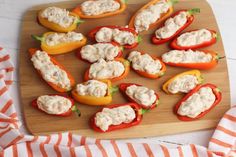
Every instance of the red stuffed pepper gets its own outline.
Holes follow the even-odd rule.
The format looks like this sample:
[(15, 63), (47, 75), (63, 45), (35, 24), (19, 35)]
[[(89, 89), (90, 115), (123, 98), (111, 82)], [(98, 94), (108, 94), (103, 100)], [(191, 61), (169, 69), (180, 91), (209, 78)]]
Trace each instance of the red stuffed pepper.
[[(131, 102), (133, 102), (139, 104), (141, 108), (146, 109), (152, 109), (156, 107), (159, 103), (159, 97), (157, 93), (152, 90), (149, 89), (141, 85), (132, 83), (121, 83), (119, 86), (119, 88), (123, 95)], [(144, 101), (144, 96), (147, 99), (145, 100)], [(139, 95), (142, 94), (142, 96)]]
[[(152, 42), (157, 45), (165, 43), (169, 41), (179, 34), (181, 32), (186, 28), (193, 22), (194, 18), (194, 14), (200, 12), (200, 9), (198, 8), (193, 8), (195, 9), (187, 10), (181, 10), (177, 12), (174, 14), (163, 23), (161, 27), (158, 28), (152, 38)], [(172, 27), (170, 28), (172, 29), (168, 28), (170, 24), (171, 26), (174, 24), (172, 23), (176, 24), (174, 25), (176, 29), (174, 31)], [(178, 23), (174, 21), (177, 20), (178, 20)], [(171, 22), (172, 21), (173, 21), (175, 22)], [(186, 22), (181, 22), (184, 21)], [(169, 32), (172, 31), (174, 32)]]
[(173, 40), (170, 44), (171, 48), (179, 50), (197, 49), (202, 48), (215, 44), (217, 41), (218, 36), (216, 32), (214, 30), (204, 29), (197, 29), (199, 30), (194, 30), (186, 32), (183, 33)]
[(164, 75), (166, 71), (166, 67), (164, 63), (159, 59), (148, 54), (146, 54), (142, 52), (137, 51), (133, 51), (129, 53), (128, 59), (131, 63), (131, 66), (134, 71), (140, 75), (144, 77), (152, 79), (156, 79), (163, 76)]
[(123, 51), (123, 47), (118, 44), (114, 42), (109, 42), (111, 43), (98, 43), (91, 45), (86, 45), (84, 46), (78, 51), (77, 56), (80, 59), (86, 62), (91, 63), (97, 62), (99, 59), (110, 60), (114, 60), (114, 59), (122, 57)]
[[(103, 108), (92, 116), (90, 120), (90, 124), (92, 128), (93, 129), (98, 132), (108, 132), (121, 129), (128, 128), (137, 125), (141, 122), (142, 118), (143, 111), (138, 104), (134, 103), (127, 103), (125, 104), (120, 104), (112, 105)], [(104, 115), (107, 118), (103, 118)], [(111, 112), (112, 112), (112, 114), (108, 114)]]
[[(89, 37), (97, 42), (115, 42), (127, 49), (131, 49), (136, 47), (141, 42), (141, 38), (135, 30), (133, 29), (128, 28), (119, 26), (99, 26), (90, 31), (89, 36)], [(115, 36), (114, 34), (115, 31)]]
[(162, 55), (162, 61), (167, 65), (171, 66), (189, 68), (206, 70), (214, 68), (218, 63), (218, 61), (225, 57), (220, 57), (216, 52), (207, 50), (196, 51), (190, 50), (185, 51), (183, 50), (172, 50)]
[(49, 94), (51, 95), (44, 95), (40, 96), (32, 101), (31, 105), (37, 109), (45, 113), (50, 115), (66, 117), (71, 115), (73, 111), (74, 112), (77, 112), (79, 116), (80, 114), (80, 112), (74, 102), (73, 99), (67, 96), (54, 94)]
[(204, 85), (199, 85), (196, 87), (177, 103), (174, 108), (174, 112), (180, 120), (185, 121), (189, 121), (196, 120), (203, 117), (204, 116), (209, 112), (221, 101), (222, 97), (222, 95), (219, 89), (215, 85), (211, 84), (206, 84)]

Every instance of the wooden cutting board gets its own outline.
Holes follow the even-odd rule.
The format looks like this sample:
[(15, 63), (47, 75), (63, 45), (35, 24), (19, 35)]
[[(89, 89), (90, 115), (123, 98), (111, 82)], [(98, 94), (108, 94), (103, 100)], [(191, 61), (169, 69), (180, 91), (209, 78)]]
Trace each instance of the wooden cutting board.
[[(88, 122), (90, 116), (101, 108), (99, 107), (93, 107), (79, 104), (79, 108), (83, 114), (80, 118), (75, 115), (67, 118), (63, 118), (47, 115), (31, 107), (30, 102), (37, 97), (44, 94), (50, 94), (55, 93), (37, 74), (30, 61), (27, 50), (33, 47), (39, 48), (39, 43), (30, 38), (32, 34), (40, 35), (48, 30), (37, 23), (36, 15), (39, 10), (49, 6), (57, 6), (70, 9), (79, 4), (78, 0), (74, 1), (70, 1), (37, 6), (30, 9), (26, 12), (23, 18), (21, 31), (20, 54), (19, 56), (20, 60), (20, 85), (21, 101), (25, 119), (26, 126), (31, 133), (35, 135), (44, 135), (52, 133), (69, 131), (78, 133), (82, 135), (105, 139), (109, 139), (142, 137), (146, 137), (179, 133), (214, 128), (224, 113), (230, 107), (230, 95), (228, 73), (226, 61), (225, 59), (220, 60), (219, 64), (215, 69), (207, 71), (202, 71), (205, 83), (209, 82), (215, 84), (222, 89), (223, 97), (221, 103), (202, 119), (191, 122), (183, 122), (178, 120), (172, 111), (173, 106), (185, 95), (166, 95), (161, 89), (161, 85), (171, 77), (181, 72), (189, 70), (190, 69), (167, 67), (167, 72), (165, 76), (156, 80), (152, 80), (144, 78), (131, 71), (126, 79), (113, 83), (117, 85), (122, 82), (130, 82), (142, 84), (157, 91), (160, 96), (160, 105), (150, 112), (145, 114), (141, 124), (131, 128), (109, 133), (97, 133), (90, 129)], [(195, 20), (191, 26), (184, 31), (200, 28), (207, 28), (216, 30), (219, 35), (220, 33), (213, 13), (208, 3), (204, 0), (180, 0), (180, 2), (174, 6), (175, 11), (182, 9), (201, 8), (201, 13), (197, 15)], [(101, 19), (85, 20), (86, 22), (78, 27), (77, 31), (81, 32), (85, 35), (92, 29), (97, 26), (106, 25), (119, 25), (123, 26), (127, 25), (130, 18), (136, 10), (142, 6), (148, 0), (129, 0), (129, 4), (127, 10), (120, 15)], [(56, 56), (56, 59), (63, 64), (74, 77), (77, 83), (82, 82), (83, 75), (89, 64), (77, 59), (74, 52), (68, 54)], [(141, 34), (143, 41), (136, 49), (146, 52), (155, 56), (159, 56), (169, 50), (168, 45), (156, 46), (150, 43), (150, 38), (154, 30), (149, 31)], [(221, 56), (225, 56), (223, 45), (221, 39), (214, 45), (207, 48), (218, 52)], [(127, 102), (120, 93), (116, 93), (113, 98), (113, 104)], [(126, 50), (124, 56), (131, 50)]]

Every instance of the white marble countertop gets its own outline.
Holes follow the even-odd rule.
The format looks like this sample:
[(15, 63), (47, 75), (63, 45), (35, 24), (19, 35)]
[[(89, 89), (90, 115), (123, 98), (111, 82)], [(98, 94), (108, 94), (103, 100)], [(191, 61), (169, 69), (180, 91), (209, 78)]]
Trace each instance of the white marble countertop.
[[(18, 65), (18, 58), (19, 43), (20, 37), (19, 35), (21, 27), (21, 19), (24, 12), (29, 8), (35, 5), (40, 4), (54, 2), (63, 1), (61, 0), (0, 0), (0, 46), (6, 48), (9, 52), (13, 60), (16, 70), (14, 74), (14, 81), (13, 85), (11, 89), (12, 96), (13, 96), (18, 113), (20, 119), (22, 119), (22, 113), (20, 109), (19, 97), (18, 88), (18, 79), (17, 75)], [(224, 44), (226, 55), (229, 71), (230, 82), (231, 92), (231, 100), (232, 104), (236, 104), (236, 86), (236, 71), (232, 69), (236, 66), (236, 46), (235, 42), (236, 32), (235, 25), (236, 27), (236, 22), (235, 17), (233, 13), (235, 13), (236, 4), (235, 0), (229, 0), (225, 1), (221, 0), (208, 0), (216, 16), (219, 27), (221, 32), (222, 38)], [(168, 145), (182, 144), (186, 144), (193, 143), (202, 145), (207, 146), (209, 140), (214, 130), (208, 130), (206, 131), (201, 131), (182, 134), (167, 136), (149, 138), (141, 139), (134, 139), (131, 141), (140, 141), (144, 142), (146, 141), (165, 144)], [(22, 131), (27, 132), (25, 129), (23, 123)]]

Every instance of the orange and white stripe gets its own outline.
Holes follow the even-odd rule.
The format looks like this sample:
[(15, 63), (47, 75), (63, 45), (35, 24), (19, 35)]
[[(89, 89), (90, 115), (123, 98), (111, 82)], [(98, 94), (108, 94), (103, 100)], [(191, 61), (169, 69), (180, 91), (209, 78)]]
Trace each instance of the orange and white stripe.
[(0, 48), (0, 157), (222, 157), (228, 154), (235, 154), (236, 130), (236, 107), (229, 110), (222, 119), (216, 129), (214, 134), (209, 143), (209, 149), (201, 146), (192, 144), (178, 147), (176, 148), (169, 148), (158, 144), (142, 143), (128, 143), (112, 140), (102, 140), (85, 137), (74, 134), (68, 132), (64, 133), (55, 134), (48, 136), (36, 136), (24, 135), (19, 131), (20, 123), (17, 117), (16, 111), (14, 107), (13, 101), (10, 95), (8, 87), (12, 82), (13, 72), (14, 69), (10, 61), (10, 57), (5, 51)]

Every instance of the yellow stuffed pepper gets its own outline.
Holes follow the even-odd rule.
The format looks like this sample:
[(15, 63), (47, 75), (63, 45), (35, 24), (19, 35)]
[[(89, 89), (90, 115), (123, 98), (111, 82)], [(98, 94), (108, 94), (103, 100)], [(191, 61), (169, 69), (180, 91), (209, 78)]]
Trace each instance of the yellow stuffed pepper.
[(89, 81), (79, 84), (78, 83), (76, 87), (72, 92), (72, 97), (78, 102), (83, 104), (100, 106), (103, 105), (107, 105), (112, 102), (112, 94), (117, 91), (118, 91), (118, 87), (112, 87), (111, 82), (108, 80), (87, 80)]
[(77, 27), (77, 25), (83, 22), (77, 14), (70, 12), (65, 9), (60, 8), (56, 7), (49, 7), (39, 11), (38, 16), (38, 20), (40, 24), (47, 28), (57, 32), (67, 32), (75, 30)]
[(198, 85), (202, 83), (203, 82), (203, 78), (199, 70), (190, 70), (192, 71), (187, 71), (179, 74), (173, 77), (167, 81), (163, 84), (162, 89), (168, 94), (172, 94), (187, 93), (191, 91), (193, 89)]
[(41, 43), (41, 49), (51, 55), (61, 54), (65, 53), (70, 52), (81, 47), (85, 45), (87, 41), (87, 38), (83, 35), (81, 33), (73, 32), (64, 33), (50, 32), (46, 32), (48, 33), (44, 33), (40, 38), (40, 36), (32, 35), (33, 38), (40, 41)]

